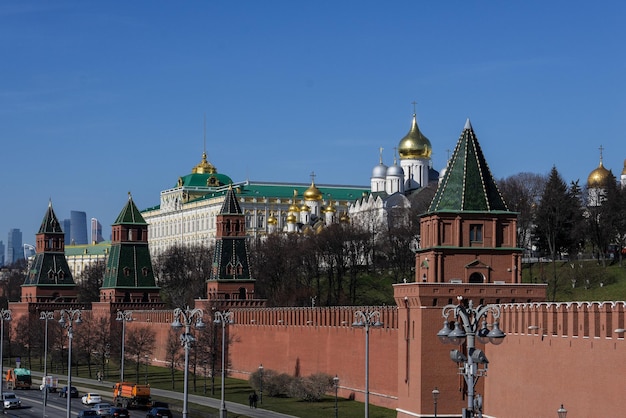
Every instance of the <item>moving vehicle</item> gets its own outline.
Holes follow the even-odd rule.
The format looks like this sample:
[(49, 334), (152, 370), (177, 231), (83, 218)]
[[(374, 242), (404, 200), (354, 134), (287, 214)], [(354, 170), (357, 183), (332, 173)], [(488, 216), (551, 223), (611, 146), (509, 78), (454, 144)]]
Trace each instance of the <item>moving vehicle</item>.
[(109, 415), (107, 415), (111, 418), (128, 418), (129, 416), (129, 412), (127, 409), (123, 408), (115, 407), (111, 407), (109, 411)]
[(94, 405), (92, 407), (93, 410), (96, 411), (97, 415), (102, 416), (108, 416), (110, 410), (112, 406), (110, 403), (105, 402), (101, 402)]
[(94, 417), (98, 417), (98, 415), (96, 411), (92, 409), (88, 409), (90, 410), (84, 410), (79, 412), (77, 416), (79, 418)]
[(113, 405), (125, 408), (142, 408), (151, 407), (151, 397), (150, 386), (126, 382), (117, 382), (113, 388)]
[(12, 409), (21, 408), (21, 400), (17, 397), (15, 393), (11, 392), (5, 392), (2, 396), (4, 405), (4, 409)]
[[(72, 386), (69, 391), (70, 393), (70, 397), (73, 398), (77, 398), (80, 396), (76, 387)], [(59, 396), (65, 398), (67, 397), (68, 390), (68, 386), (64, 386), (59, 392)]]
[(52, 376), (45, 376), (43, 377), (42, 378), (42, 382), (40, 386), (40, 390), (43, 390), (46, 386), (48, 391), (49, 392), (57, 392), (58, 386), (58, 377)]
[(25, 368), (8, 368), (6, 376), (7, 386), (11, 389), (31, 389), (32, 383), (32, 379), (30, 370)]
[(96, 393), (91, 393), (91, 392), (86, 394), (81, 398), (81, 402), (85, 405), (94, 405), (102, 402), (102, 399), (100, 394)]
[(160, 407), (156, 407), (154, 408), (153, 408), (147, 413), (146, 418), (160, 418), (164, 417), (171, 418), (173, 417), (172, 413), (168, 408)]

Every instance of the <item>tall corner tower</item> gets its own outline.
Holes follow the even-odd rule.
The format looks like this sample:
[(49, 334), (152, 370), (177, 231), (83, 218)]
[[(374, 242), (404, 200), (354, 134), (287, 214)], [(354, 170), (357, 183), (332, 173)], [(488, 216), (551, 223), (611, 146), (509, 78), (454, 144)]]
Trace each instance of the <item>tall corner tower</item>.
[(50, 201), (36, 237), (36, 253), (30, 266), (26, 280), (22, 286), (21, 295), (22, 302), (75, 302), (77, 293), (73, 277), (65, 256), (65, 235), (55, 214)]
[(112, 225), (112, 237), (110, 253), (108, 259), (102, 286), (100, 290), (100, 302), (112, 302), (139, 303), (160, 302), (159, 289), (156, 285), (148, 244), (148, 225), (134, 203), (132, 197), (129, 192), (128, 201)]
[(251, 276), (249, 260), (249, 254), (246, 239), (245, 217), (237, 200), (235, 190), (230, 186), (227, 191), (221, 208), (216, 218), (216, 243), (210, 278), (207, 283), (207, 294), (209, 300), (244, 300), (253, 299), (255, 281)]

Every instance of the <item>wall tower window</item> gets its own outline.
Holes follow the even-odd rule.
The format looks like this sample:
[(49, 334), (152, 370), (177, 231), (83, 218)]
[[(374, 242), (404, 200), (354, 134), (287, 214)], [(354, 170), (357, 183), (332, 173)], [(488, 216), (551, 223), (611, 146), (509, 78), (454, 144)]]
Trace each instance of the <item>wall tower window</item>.
[(483, 231), (482, 227), (484, 227), (480, 224), (471, 224), (470, 227), (470, 242), (482, 242), (483, 240)]

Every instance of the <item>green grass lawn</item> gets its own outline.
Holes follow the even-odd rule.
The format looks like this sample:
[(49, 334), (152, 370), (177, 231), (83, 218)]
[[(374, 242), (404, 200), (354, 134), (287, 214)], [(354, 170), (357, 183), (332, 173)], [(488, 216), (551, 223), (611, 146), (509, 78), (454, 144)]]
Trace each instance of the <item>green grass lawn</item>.
[[(319, 402), (307, 402), (291, 398), (276, 398), (265, 395), (257, 407), (303, 418), (333, 417), (335, 410), (335, 396), (328, 396)], [(172, 388), (172, 377), (169, 369), (161, 367), (148, 366), (148, 383), (154, 388), (183, 392), (184, 375), (182, 371), (175, 371), (174, 386)], [(225, 383), (225, 397), (227, 401), (248, 405), (248, 396), (253, 390), (245, 380), (226, 378)], [(214, 382), (214, 394), (212, 394), (210, 377), (206, 379), (206, 390), (204, 376), (197, 376), (194, 380), (194, 375), (189, 373), (189, 394), (204, 395), (217, 399), (221, 399), (221, 378), (217, 375)], [(338, 415), (343, 418), (356, 418), (364, 416), (364, 403), (351, 400), (338, 398)], [(188, 406), (189, 418), (206, 418), (212, 416), (218, 417), (218, 410), (197, 405), (190, 402)], [(130, 361), (126, 366), (124, 375), (126, 381), (145, 383), (146, 369), (144, 365), (140, 366), (139, 375)], [(369, 405), (369, 416), (373, 418), (391, 418), (397, 415), (395, 410)], [(72, 366), (73, 376), (90, 378), (86, 364), (78, 367)], [(112, 364), (109, 369), (111, 373), (104, 379), (108, 382), (115, 382), (119, 380), (119, 370), (111, 371), (116, 365)], [(182, 412), (182, 400), (171, 400), (166, 400), (174, 411)], [(40, 371), (38, 358), (30, 368), (28, 364), (23, 365), (34, 371)], [(105, 394), (101, 387), (94, 384), (93, 389)], [(61, 386), (65, 381), (62, 372), (59, 376)], [(229, 417), (245, 417), (240, 415), (229, 412)], [(95, 375), (97, 368), (94, 366), (92, 378), (96, 381)], [(10, 363), (9, 359), (5, 357), (5, 363)]]

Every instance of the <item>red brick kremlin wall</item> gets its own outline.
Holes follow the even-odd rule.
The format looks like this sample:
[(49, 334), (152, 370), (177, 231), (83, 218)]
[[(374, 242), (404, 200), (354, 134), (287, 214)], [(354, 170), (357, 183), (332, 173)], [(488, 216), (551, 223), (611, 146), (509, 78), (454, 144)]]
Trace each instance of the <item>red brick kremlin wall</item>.
[[(460, 391), (461, 383), (456, 364), (449, 359), (449, 350), (456, 347), (440, 344), (435, 335), (442, 325), (441, 304), (448, 303), (454, 294), (469, 292), (465, 296), (478, 302), (484, 295), (484, 303), (492, 303), (490, 293), (501, 296), (494, 285), (446, 285), (412, 283), (397, 285), (395, 292), (399, 307), (274, 308), (233, 308), (235, 324), (228, 326), (232, 342), (229, 355), (231, 376), (246, 379), (262, 362), (264, 369), (304, 376), (320, 372), (340, 376), (340, 397), (354, 396), (362, 402), (364, 390), (365, 330), (351, 327), (356, 310), (380, 311), (384, 328), (370, 328), (369, 341), (370, 367), (370, 403), (398, 410), (398, 417), (433, 416), (432, 390), (436, 385), (441, 392), (438, 403), (438, 416), (458, 416), (465, 402)], [(490, 362), (487, 377), (480, 378), (477, 390), (484, 398), (484, 416), (505, 418), (554, 417), (561, 403), (565, 404), (569, 417), (626, 417), (626, 342), (623, 334), (615, 334), (612, 330), (626, 326), (626, 302), (584, 303), (517, 303), (501, 303), (500, 327), (507, 335), (501, 345), (478, 345), (486, 354)], [(127, 331), (135, 327), (151, 326), (157, 333), (158, 348), (152, 359), (155, 364), (166, 365), (166, 342), (171, 330), (172, 310), (138, 310), (139, 306), (115, 307), (132, 309), (134, 321), (127, 323)], [(115, 312), (98, 303), (84, 313), (89, 316), (112, 313), (114, 322)], [(25, 304), (10, 304), (13, 314), (12, 327), (18, 323), (20, 315), (26, 314)], [(505, 291), (526, 298), (534, 292), (533, 285)], [(197, 301), (197, 307), (204, 307), (202, 301)], [(38, 317), (37, 309), (29, 311)]]

